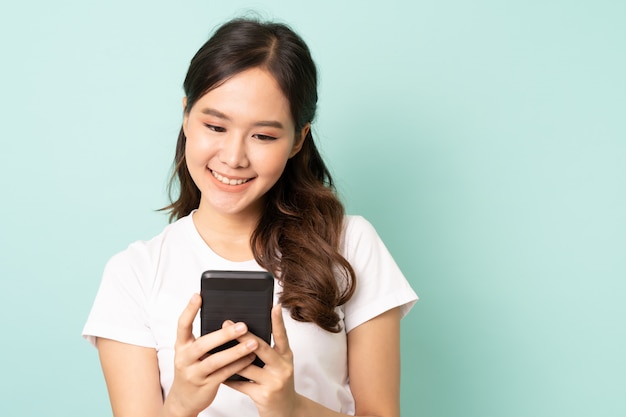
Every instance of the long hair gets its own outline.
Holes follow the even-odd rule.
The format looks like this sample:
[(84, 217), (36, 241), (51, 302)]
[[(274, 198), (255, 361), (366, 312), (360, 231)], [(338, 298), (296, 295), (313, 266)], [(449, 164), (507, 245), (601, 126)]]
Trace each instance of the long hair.
[[(289, 160), (280, 178), (264, 197), (264, 207), (258, 224), (251, 237), (251, 247), (256, 261), (279, 279), (283, 287), (280, 300), (283, 306), (289, 308), (291, 316), (295, 320), (314, 323), (328, 331), (337, 332), (341, 329), (335, 308), (347, 302), (354, 292), (356, 280), (352, 267), (339, 251), (345, 209), (337, 197), (331, 175), (320, 155), (309, 130), (301, 150)], [(275, 23), (265, 23), (244, 19), (237, 19), (226, 23), (201, 47), (191, 61), (184, 85), (187, 101), (185, 112), (189, 112), (198, 99), (233, 76), (245, 70), (257, 67), (265, 69), (275, 78), (290, 104), (290, 110), (297, 132), (314, 119), (317, 102), (317, 72), (309, 50), (303, 40), (286, 25)], [(181, 127), (176, 148), (174, 170), (169, 187), (171, 204), (163, 209), (170, 211), (170, 221), (186, 216), (200, 205), (200, 192), (190, 176), (185, 159), (186, 138)], [(178, 198), (171, 196), (178, 181)]]

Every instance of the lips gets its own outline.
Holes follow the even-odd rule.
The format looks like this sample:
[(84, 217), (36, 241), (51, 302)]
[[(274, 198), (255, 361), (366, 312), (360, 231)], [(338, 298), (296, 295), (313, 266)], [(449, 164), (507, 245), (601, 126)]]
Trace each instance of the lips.
[(212, 170), (210, 170), (212, 175), (219, 181), (227, 185), (240, 185), (246, 183), (252, 179), (253, 178), (241, 179), (233, 179), (223, 176), (220, 174)]

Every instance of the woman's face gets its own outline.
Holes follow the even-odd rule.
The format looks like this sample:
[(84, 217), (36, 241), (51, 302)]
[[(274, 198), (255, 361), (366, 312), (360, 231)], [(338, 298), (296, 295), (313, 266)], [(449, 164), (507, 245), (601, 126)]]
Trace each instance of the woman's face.
[(253, 68), (237, 74), (199, 99), (184, 117), (183, 128), (186, 138), (185, 156), (190, 175), (201, 193), (200, 211), (210, 211), (226, 215), (259, 215), (262, 205), (262, 198), (280, 177), (288, 160), (300, 150), (309, 125), (296, 135), (294, 123), (291, 116), (289, 103), (271, 73), (259, 68)]

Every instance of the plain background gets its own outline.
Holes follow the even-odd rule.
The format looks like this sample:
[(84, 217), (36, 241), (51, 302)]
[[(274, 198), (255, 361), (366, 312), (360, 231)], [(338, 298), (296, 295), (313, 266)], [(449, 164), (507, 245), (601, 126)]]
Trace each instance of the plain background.
[(328, 1), (48, 1), (3, 2), (0, 8), (0, 141), (0, 310), (1, 342), (0, 416), (110, 416), (108, 400), (95, 349), (79, 337), (107, 259), (134, 240), (152, 238), (166, 223), (166, 216), (154, 211), (167, 203), (165, 189), (181, 118), (182, 81), (189, 61), (217, 24), (248, 10), (289, 23), (308, 41), (320, 70), (320, 100), (315, 135), (334, 175), (349, 212), (365, 215), (376, 227), (421, 299), (403, 323), (402, 411), (404, 416), (626, 416), (626, 192), (626, 3), (617, 0), (579, 1)]

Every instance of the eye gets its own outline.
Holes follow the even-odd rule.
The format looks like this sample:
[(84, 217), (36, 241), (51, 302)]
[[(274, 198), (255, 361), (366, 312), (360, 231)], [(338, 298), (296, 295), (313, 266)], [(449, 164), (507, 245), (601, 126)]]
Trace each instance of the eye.
[(269, 141), (276, 140), (277, 138), (272, 136), (260, 134), (255, 134), (252, 136), (262, 141)]
[(227, 130), (224, 128), (219, 126), (208, 124), (205, 123), (204, 125), (210, 130), (216, 132), (224, 132)]

